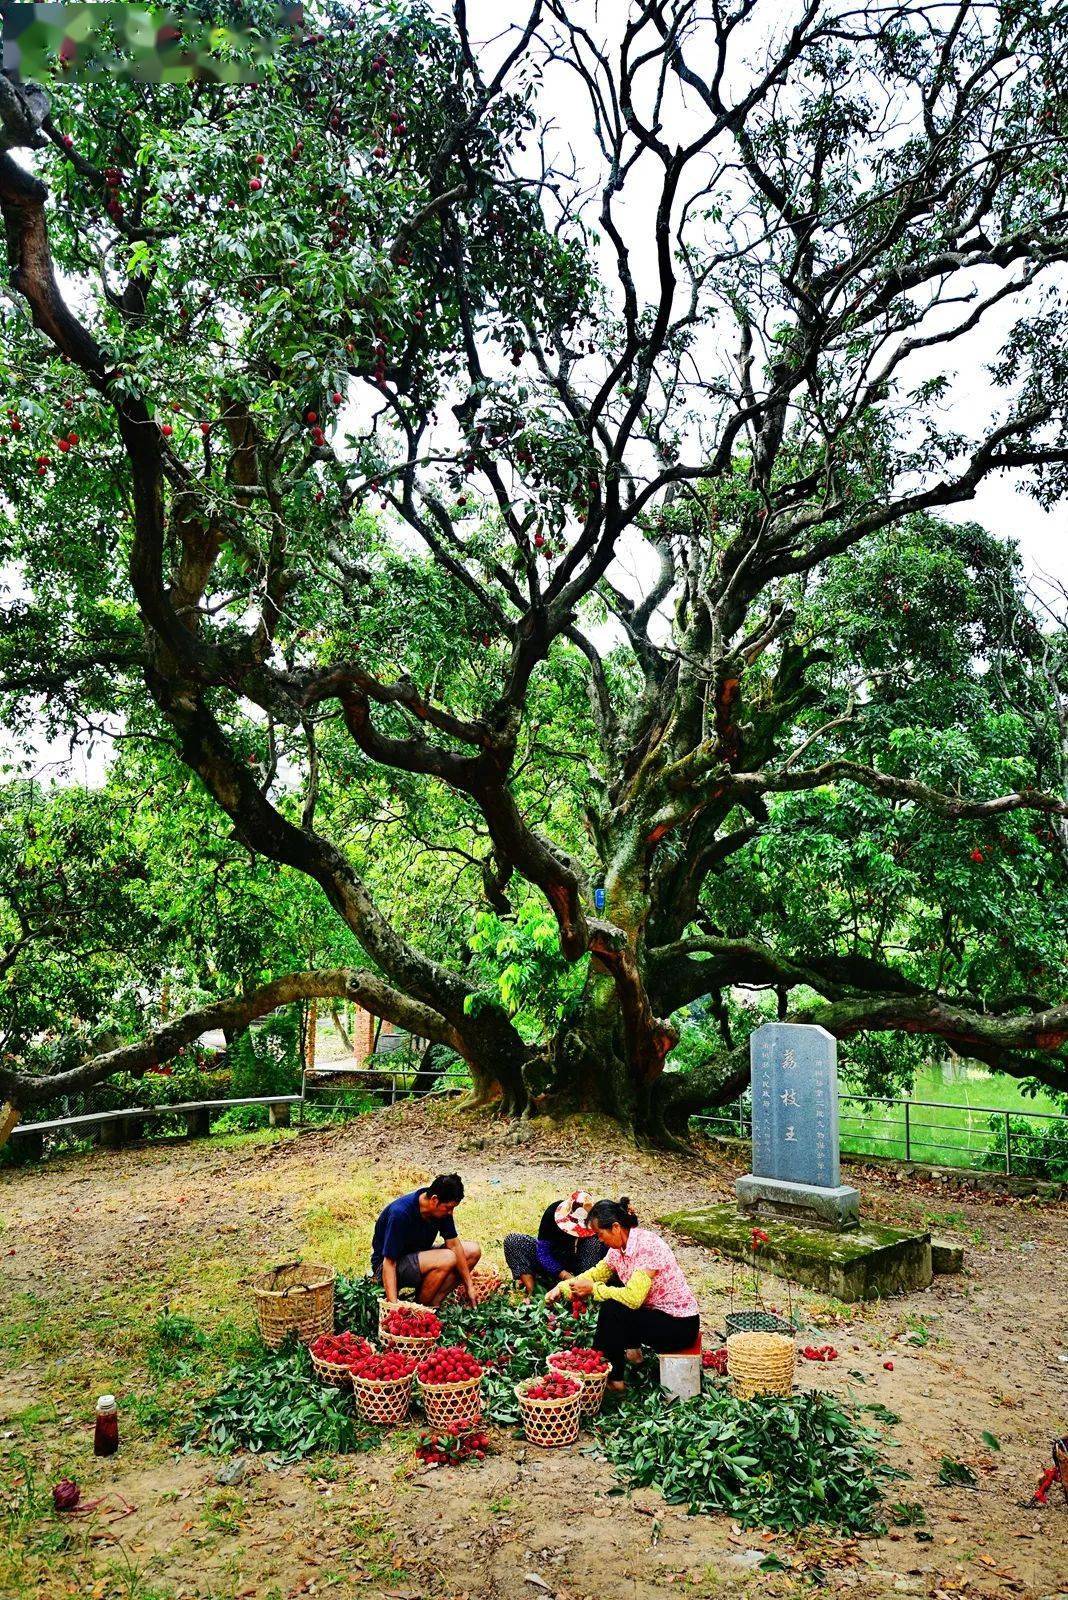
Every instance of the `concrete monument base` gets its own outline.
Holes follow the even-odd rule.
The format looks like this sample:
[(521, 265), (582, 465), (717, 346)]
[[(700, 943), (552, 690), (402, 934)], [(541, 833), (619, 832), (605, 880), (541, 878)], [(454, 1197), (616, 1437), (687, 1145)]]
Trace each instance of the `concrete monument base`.
[(734, 1204), (729, 1202), (662, 1217), (662, 1223), (684, 1237), (751, 1265), (755, 1259), (770, 1273), (813, 1287), (846, 1302), (869, 1300), (926, 1288), (932, 1282), (932, 1258), (930, 1233), (916, 1233), (869, 1223), (847, 1231), (833, 1232), (827, 1228), (808, 1228), (768, 1217), (761, 1225), (769, 1237), (755, 1258), (752, 1246), (752, 1217), (742, 1215)]
[(839, 1232), (856, 1228), (859, 1224), (860, 1192), (849, 1186), (825, 1187), (751, 1174), (736, 1179), (735, 1189), (740, 1210), (747, 1217), (780, 1219)]

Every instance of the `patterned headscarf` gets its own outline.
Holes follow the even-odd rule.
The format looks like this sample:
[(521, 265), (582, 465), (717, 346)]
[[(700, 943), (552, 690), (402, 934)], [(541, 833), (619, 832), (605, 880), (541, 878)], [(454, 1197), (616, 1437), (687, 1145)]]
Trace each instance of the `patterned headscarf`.
[(593, 1236), (594, 1230), (586, 1225), (587, 1215), (594, 1202), (591, 1196), (583, 1191), (576, 1191), (560, 1202), (554, 1213), (554, 1219), (558, 1227), (565, 1233), (576, 1238), (588, 1238)]

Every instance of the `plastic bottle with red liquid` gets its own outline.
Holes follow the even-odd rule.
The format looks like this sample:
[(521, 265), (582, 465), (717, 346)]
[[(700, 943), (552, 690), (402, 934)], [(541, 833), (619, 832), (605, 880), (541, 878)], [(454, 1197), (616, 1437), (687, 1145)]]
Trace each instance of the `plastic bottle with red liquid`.
[(109, 1394), (99, 1397), (96, 1408), (94, 1443), (94, 1456), (109, 1456), (117, 1452), (119, 1441), (118, 1417), (115, 1397)]

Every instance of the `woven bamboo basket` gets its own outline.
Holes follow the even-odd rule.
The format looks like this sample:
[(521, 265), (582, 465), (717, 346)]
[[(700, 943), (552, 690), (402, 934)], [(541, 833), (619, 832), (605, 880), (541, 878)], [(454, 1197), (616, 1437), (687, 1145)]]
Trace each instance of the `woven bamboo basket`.
[(363, 1417), (370, 1422), (388, 1426), (400, 1424), (406, 1420), (410, 1407), (415, 1376), (414, 1370), (409, 1376), (385, 1380), (377, 1380), (354, 1375), (351, 1379), (357, 1407)]
[(424, 1337), (392, 1334), (381, 1324), (379, 1337), (382, 1348), (394, 1350), (420, 1360), (438, 1345), (441, 1334)]
[(471, 1293), (469, 1298), (471, 1306), (476, 1306), (500, 1291), (503, 1282), (495, 1264), (488, 1267), (476, 1270), (471, 1275)]
[[(515, 1386), (515, 1392), (520, 1408), (525, 1438), (529, 1443), (545, 1448), (561, 1448), (573, 1444), (579, 1436), (584, 1398), (584, 1388), (578, 1389), (574, 1395), (561, 1400), (546, 1400), (530, 1399), (525, 1392), (539, 1380), (530, 1378)], [(567, 1373), (570, 1377), (579, 1375)]]
[(547, 1367), (556, 1374), (578, 1379), (583, 1385), (581, 1412), (583, 1418), (593, 1417), (599, 1413), (605, 1395), (610, 1369), (607, 1364), (601, 1373), (588, 1373), (576, 1371), (557, 1365), (557, 1359), (560, 1353), (556, 1352), (547, 1357)]
[(378, 1305), (378, 1325), (380, 1333), (383, 1327), (386, 1316), (394, 1310), (401, 1309), (404, 1304), (402, 1301), (388, 1301), (382, 1298)]
[(452, 1423), (473, 1424), (480, 1420), (482, 1400), (481, 1390), (482, 1374), (472, 1378), (449, 1384), (427, 1384), (420, 1378), (420, 1394), (427, 1421), (432, 1427), (445, 1427)]
[(335, 1273), (333, 1268), (294, 1262), (277, 1267), (253, 1281), (252, 1290), (261, 1337), (270, 1348), (278, 1348), (289, 1334), (296, 1333), (305, 1344), (334, 1329), (334, 1295)]
[(730, 1336), (727, 1341), (727, 1369), (739, 1398), (747, 1399), (762, 1394), (788, 1394), (792, 1390), (796, 1355), (794, 1340), (778, 1333), (744, 1332)]
[[(350, 1364), (331, 1362), (318, 1355), (314, 1348), (308, 1347), (315, 1374), (321, 1381), (339, 1387), (351, 1387), (352, 1373)], [(364, 1339), (362, 1344), (366, 1353), (374, 1353), (374, 1346)]]
[(422, 1306), (412, 1298), (395, 1301), (380, 1300), (378, 1306), (378, 1328), (381, 1337), (386, 1317), (392, 1312), (399, 1309), (411, 1310), (416, 1309), (426, 1310), (431, 1308)]
[(351, 1387), (352, 1381), (352, 1372), (349, 1366), (325, 1361), (318, 1357), (310, 1351), (315, 1376), (321, 1381), (340, 1388)]

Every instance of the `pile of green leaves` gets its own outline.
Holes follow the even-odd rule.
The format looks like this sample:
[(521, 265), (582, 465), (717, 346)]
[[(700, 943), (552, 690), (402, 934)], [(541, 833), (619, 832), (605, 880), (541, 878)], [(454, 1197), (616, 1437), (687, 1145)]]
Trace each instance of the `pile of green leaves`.
[(857, 1414), (836, 1397), (816, 1392), (743, 1401), (717, 1385), (689, 1403), (667, 1402), (649, 1372), (617, 1409), (604, 1412), (597, 1428), (604, 1453), (628, 1485), (657, 1487), (669, 1503), (686, 1505), (692, 1513), (722, 1513), (744, 1525), (789, 1530), (818, 1525), (859, 1534), (884, 1531), (880, 1508), (882, 1485), (905, 1475), (885, 1462), (878, 1451), (882, 1435), (859, 1421)]
[(347, 1331), (377, 1343), (379, 1328), (379, 1308), (382, 1298), (382, 1289), (373, 1277), (367, 1275), (350, 1278), (340, 1275), (335, 1279), (335, 1318), (337, 1329)]
[(186, 1442), (221, 1454), (241, 1450), (273, 1453), (284, 1463), (320, 1453), (347, 1454), (374, 1447), (380, 1440), (380, 1431), (364, 1422), (357, 1414), (352, 1394), (326, 1386), (316, 1379), (307, 1349), (288, 1345), (232, 1367), (223, 1377), (220, 1387), (200, 1409)]
[[(598, 1447), (628, 1486), (656, 1486), (670, 1504), (685, 1504), (691, 1512), (727, 1514), (743, 1525), (788, 1530), (817, 1525), (860, 1534), (882, 1531), (881, 1498), (884, 1486), (904, 1475), (880, 1456), (881, 1433), (860, 1421), (860, 1411), (827, 1394), (811, 1393), (741, 1402), (723, 1385), (710, 1381), (699, 1398), (683, 1404), (666, 1400), (656, 1381), (656, 1362), (649, 1362), (632, 1380), (621, 1404), (610, 1399), (597, 1424)], [(200, 1409), (187, 1441), (214, 1451), (250, 1450), (273, 1453), (286, 1462), (320, 1453), (347, 1453), (376, 1446), (381, 1434), (358, 1418), (351, 1395), (318, 1384), (305, 1348), (284, 1347), (231, 1367), (214, 1396)], [(474, 1308), (452, 1302), (441, 1310), (445, 1343), (463, 1343), (484, 1365), (484, 1419), (505, 1428), (520, 1422), (513, 1386), (544, 1369), (546, 1358), (554, 1349), (591, 1344), (596, 1316), (591, 1306), (574, 1318), (566, 1306), (547, 1306), (543, 1299), (496, 1296)], [(336, 1284), (337, 1326), (375, 1339), (381, 1290), (372, 1278), (339, 1278)]]

